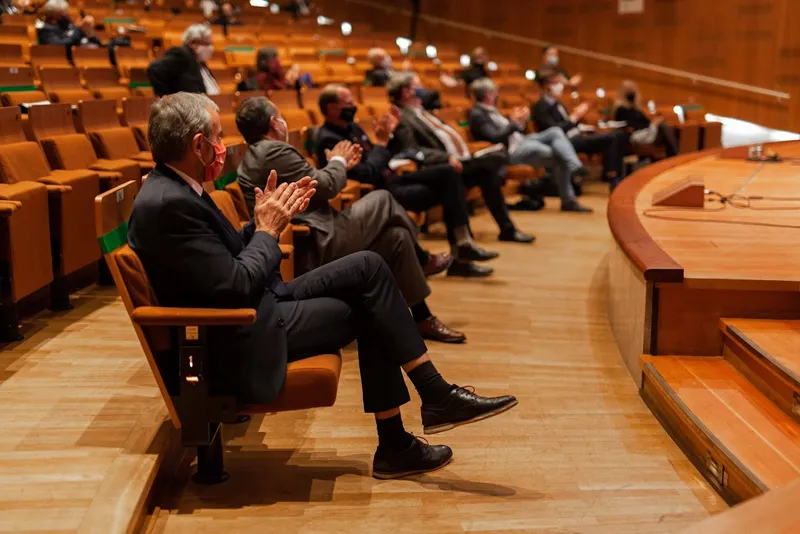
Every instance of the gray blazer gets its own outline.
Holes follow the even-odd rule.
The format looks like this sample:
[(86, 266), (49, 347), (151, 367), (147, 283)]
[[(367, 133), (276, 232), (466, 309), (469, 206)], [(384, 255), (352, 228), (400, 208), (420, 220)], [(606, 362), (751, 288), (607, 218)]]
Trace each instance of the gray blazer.
[(425, 165), (434, 165), (448, 162), (449, 156), (445, 147), (429, 126), (422, 121), (411, 108), (403, 108), (401, 112), (401, 118), (395, 131), (393, 140), (389, 146), (394, 154), (414, 152), (414, 159)]
[(475, 105), (470, 112), (469, 117), (469, 126), (472, 137), (477, 141), (486, 141), (494, 144), (501, 143), (508, 148), (509, 137), (516, 132), (524, 133), (517, 123), (509, 120), (505, 127), (500, 127), (493, 117), (493, 114), (501, 115), (496, 109), (492, 110), (480, 105)]

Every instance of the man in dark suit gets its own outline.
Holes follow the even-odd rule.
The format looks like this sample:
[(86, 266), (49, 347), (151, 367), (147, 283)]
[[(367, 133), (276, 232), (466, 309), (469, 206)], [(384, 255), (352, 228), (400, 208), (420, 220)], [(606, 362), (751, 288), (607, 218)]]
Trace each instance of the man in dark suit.
[(470, 56), (470, 66), (462, 72), (461, 76), (467, 88), (476, 80), (490, 77), (489, 73), (486, 68), (487, 59), (488, 55), (485, 49), (480, 47), (474, 49)]
[(576, 152), (588, 154), (603, 154), (603, 174), (614, 187), (624, 176), (624, 165), (623, 160), (628, 148), (628, 134), (622, 130), (618, 130), (604, 133), (588, 133), (582, 134), (578, 125), (591, 108), (586, 102), (579, 104), (569, 114), (559, 99), (563, 93), (564, 87), (561, 74), (551, 68), (542, 68), (536, 81), (541, 87), (541, 97), (532, 107), (531, 114), (537, 130), (541, 132), (553, 127), (560, 127), (570, 140)]
[(377, 87), (384, 87), (387, 83), (390, 77), (395, 71), (392, 65), (392, 61), (390, 56), (384, 49), (375, 47), (368, 51), (368, 58), (373, 67), (366, 72), (366, 78), (365, 82), (369, 85)]
[(294, 182), (308, 175), (318, 181), (317, 195), (306, 212), (298, 216), (298, 221), (311, 226), (312, 236), (298, 249), (298, 265), (307, 270), (326, 264), (356, 251), (371, 250), (382, 256), (392, 270), (423, 337), (440, 342), (461, 343), (466, 339), (463, 333), (450, 328), (435, 316), (425, 302), (431, 291), (425, 277), (444, 271), (453, 262), (450, 254), (428, 254), (416, 245), (417, 229), (405, 211), (387, 191), (376, 191), (365, 196), (339, 213), (328, 204), (346, 185), (346, 171), (359, 161), (362, 151), (347, 141), (331, 149), (326, 167), (316, 169), (291, 145), (287, 143), (288, 127), (277, 106), (262, 97), (247, 99), (240, 107), (236, 116), (237, 127), (249, 146), (238, 170), (238, 181), (252, 209), (256, 188), (263, 188), (271, 170), (277, 171), (281, 181)]
[[(453, 458), (450, 447), (429, 445), (404, 430), (399, 407), (410, 399), (400, 370), (404, 370), (422, 399), (422, 417), (425, 433), (435, 433), (501, 413), (517, 404), (512, 396), (486, 398), (445, 381), (431, 361), (387, 265), (376, 253), (364, 252), (352, 254), (284, 284), (280, 277), (278, 237), (292, 217), (307, 208), (316, 184), (308, 178), (276, 186), (277, 178), (273, 172), (264, 191), (258, 190), (254, 219), (237, 232), (203, 189), (202, 182), (216, 179), (225, 162), (218, 108), (204, 95), (180, 93), (161, 98), (151, 109), (148, 136), (156, 166), (139, 191), (129, 223), (128, 242), (142, 262), (161, 306), (257, 309), (256, 323), (250, 326), (209, 328), (208, 338), (214, 390), (236, 395), (246, 403), (267, 403), (274, 399), (284, 384), (287, 362), (339, 349), (356, 339), (365, 410), (376, 415), (379, 442), (373, 463), (373, 477), (395, 478), (439, 469)], [(178, 376), (177, 359), (167, 354), (158, 354), (159, 368), (166, 381)]]
[(561, 211), (592, 212), (590, 208), (585, 207), (577, 201), (572, 179), (580, 179), (588, 173), (588, 169), (583, 166), (565, 133), (559, 127), (552, 127), (538, 133), (524, 135), (530, 113), (528, 107), (513, 108), (508, 119), (494, 107), (499, 95), (497, 88), (490, 78), (475, 80), (470, 87), (476, 103), (469, 115), (469, 124), (472, 137), (476, 140), (503, 144), (508, 152), (510, 165), (525, 164), (533, 166), (541, 166), (551, 169), (561, 200)]
[(38, 28), (37, 33), (38, 43), (44, 45), (62, 45), (67, 47), (67, 55), (71, 58), (71, 47), (76, 46), (98, 47), (103, 46), (94, 29), (94, 18), (90, 16), (82, 17), (76, 24), (72, 23), (68, 13), (69, 6), (66, 0), (50, 0), (43, 6), (44, 18), (42, 26)]
[(219, 87), (213, 75), (205, 64), (213, 56), (212, 31), (208, 26), (203, 24), (197, 24), (188, 27), (183, 36), (183, 46), (171, 48), (165, 52), (163, 56), (153, 61), (147, 69), (147, 73), (156, 95), (161, 96), (178, 92), (201, 93), (214, 95), (219, 93)]
[(470, 227), (463, 183), (459, 174), (448, 164), (435, 165), (418, 171), (398, 175), (388, 166), (393, 155), (390, 147), (399, 119), (399, 110), (395, 107), (374, 122), (374, 133), (377, 144), (372, 143), (366, 133), (355, 121), (357, 107), (351, 91), (344, 85), (332, 84), (325, 87), (319, 96), (319, 108), (326, 121), (317, 133), (316, 154), (320, 166), (328, 163), (327, 152), (343, 141), (349, 141), (361, 147), (362, 152), (360, 161), (346, 172), (349, 179), (373, 185), (376, 189), (387, 189), (405, 209), (414, 212), (424, 212), (436, 205), (442, 205), (444, 219), (454, 261), (448, 269), (448, 275), (472, 277), (488, 276), (494, 271), (490, 268), (476, 265), (474, 261), (485, 261), (498, 257), (497, 253), (485, 251), (474, 243)]
[(390, 147), (395, 154), (401, 154), (412, 158), (425, 167), (446, 163), (462, 175), (465, 187), (471, 187), (477, 184), (481, 189), (484, 200), (500, 230), (499, 240), (526, 243), (534, 242), (535, 238), (518, 230), (512, 221), (502, 193), (502, 169), (508, 164), (505, 150), (490, 152), (478, 157), (472, 157), (465, 141), (455, 130), (424, 109), (421, 104), (427, 92), (423, 87), (418, 76), (413, 73), (397, 73), (389, 80), (388, 91), (390, 100), (402, 109), (400, 121), (394, 133), (394, 141)]

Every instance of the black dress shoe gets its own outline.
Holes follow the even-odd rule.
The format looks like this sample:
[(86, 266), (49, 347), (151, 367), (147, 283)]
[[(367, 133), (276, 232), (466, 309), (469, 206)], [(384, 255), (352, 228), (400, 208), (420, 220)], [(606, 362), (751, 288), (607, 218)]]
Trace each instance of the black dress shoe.
[(577, 182), (579, 185), (583, 180), (583, 178), (587, 177), (590, 173), (589, 167), (583, 165), (577, 169), (573, 172), (571, 176), (573, 180), (573, 182)]
[(476, 277), (489, 277), (493, 272), (493, 268), (481, 266), (471, 262), (455, 261), (449, 268), (447, 272), (447, 276)]
[(454, 260), (453, 256), (448, 253), (443, 253), (441, 254), (430, 254), (427, 264), (423, 266), (423, 272), (426, 277), (432, 276), (440, 273), (447, 269), (451, 265)]
[(416, 324), (421, 335), (425, 339), (447, 343), (462, 343), (466, 341), (466, 336), (461, 332), (455, 330), (446, 325), (434, 316), (432, 316)]
[(535, 241), (536, 237), (521, 232), (515, 228), (512, 228), (501, 231), (498, 238), (501, 241), (511, 242), (526, 243), (531, 243)]
[(488, 398), (476, 394), (470, 389), (454, 386), (446, 398), (437, 404), (433, 405), (423, 404), (421, 408), (422, 420), (425, 434), (433, 434), (446, 431), (458, 426), (475, 422), (500, 414), (510, 409), (518, 403), (517, 399), (510, 395)]
[(434, 471), (446, 466), (452, 460), (453, 454), (451, 447), (443, 445), (430, 445), (426, 442), (415, 437), (413, 443), (405, 451), (393, 451), (379, 447), (376, 451), (373, 461), (373, 477), (379, 479), (394, 479)]
[(477, 261), (482, 262), (497, 258), (500, 253), (486, 250), (473, 244), (463, 245), (457, 247), (456, 256), (458, 260), (473, 261)]
[(561, 208), (561, 212), (574, 212), (589, 213), (593, 213), (594, 210), (581, 204), (575, 200), (566, 203), (562, 203)]

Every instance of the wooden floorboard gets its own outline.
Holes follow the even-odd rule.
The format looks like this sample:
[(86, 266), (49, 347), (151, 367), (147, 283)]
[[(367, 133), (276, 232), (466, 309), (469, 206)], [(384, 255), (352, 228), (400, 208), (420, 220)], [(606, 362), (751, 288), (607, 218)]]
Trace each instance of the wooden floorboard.
[[(257, 417), (247, 426), (227, 427), (226, 467), (232, 478), (220, 486), (202, 487), (176, 479), (173, 499), (165, 498), (160, 516), (150, 523), (152, 532), (478, 532), (499, 531), (607, 533), (657, 533), (677, 531), (725, 508), (725, 504), (705, 482), (644, 405), (620, 357), (606, 317), (606, 257), (612, 243), (604, 215), (606, 195), (598, 194), (584, 199), (598, 211), (593, 215), (559, 213), (553, 199), (544, 213), (512, 213), (521, 228), (536, 234), (540, 240), (533, 246), (496, 243), (496, 228), (484, 212), (473, 221), (476, 236), (483, 246), (500, 251), (495, 277), (485, 280), (433, 278), (430, 307), (443, 321), (468, 333), (468, 343), (462, 347), (430, 343), (430, 353), (448, 380), (473, 385), (486, 394), (514, 392), (521, 404), (501, 417), (432, 437), (429, 441), (453, 446), (455, 462), (439, 472), (403, 481), (377, 481), (370, 477), (371, 457), (377, 442), (373, 420), (362, 412), (356, 355), (346, 350), (338, 400), (333, 408)], [(409, 431), (420, 433), (419, 401), (415, 398), (402, 412)], [(447, 249), (443, 239), (425, 238), (424, 245), (434, 251)]]

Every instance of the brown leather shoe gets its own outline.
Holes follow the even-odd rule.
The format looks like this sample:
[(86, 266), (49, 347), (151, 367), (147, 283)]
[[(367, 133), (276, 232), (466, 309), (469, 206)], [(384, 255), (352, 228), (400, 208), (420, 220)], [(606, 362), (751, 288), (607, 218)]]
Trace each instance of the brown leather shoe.
[(440, 273), (448, 269), (454, 260), (453, 256), (449, 253), (444, 253), (440, 254), (430, 254), (427, 264), (423, 266), (423, 271), (426, 277), (432, 276)]
[(443, 323), (434, 316), (432, 316), (427, 319), (417, 324), (421, 335), (425, 339), (447, 343), (462, 343), (466, 341), (466, 335), (452, 329)]

